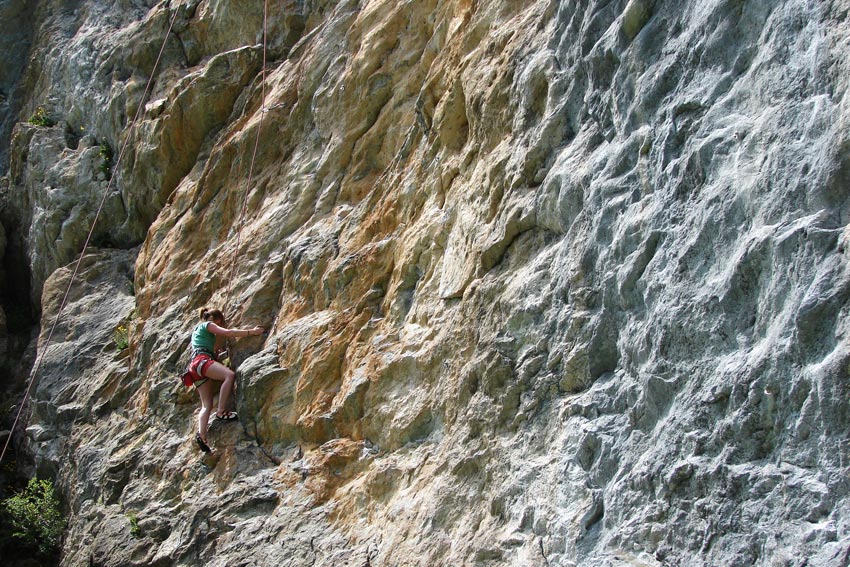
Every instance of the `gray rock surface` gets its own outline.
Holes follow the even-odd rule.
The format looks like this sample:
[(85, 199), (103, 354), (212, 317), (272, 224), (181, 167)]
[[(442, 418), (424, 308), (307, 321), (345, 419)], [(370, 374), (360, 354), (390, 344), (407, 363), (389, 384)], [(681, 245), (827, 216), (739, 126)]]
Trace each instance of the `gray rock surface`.
[(32, 32), (32, 20), (28, 10), (28, 3), (24, 0), (2, 0), (0, 4), (0, 53), (5, 54), (4, 63), (0, 69), (0, 170), (5, 171), (9, 163), (9, 138), (21, 108), (22, 99), (21, 76), (26, 65)]
[[(79, 249), (78, 229), (105, 181), (97, 178), (94, 140), (119, 140), (172, 12), (180, 23), (133, 142), (101, 230), (119, 249), (141, 242), (130, 291), (131, 252), (99, 250), (89, 257), (58, 340), (38, 347), (47, 354), (26, 435), (39, 470), (56, 475), (72, 515), (62, 565), (249, 565), (832, 566), (850, 563), (848, 327), (848, 200), (850, 180), (848, 6), (841, 2), (785, 1), (533, 0), (317, 1), (285, 2), (271, 12), (271, 48), (264, 84), (260, 72), (261, 2), (192, 1), (150, 6), (123, 2), (116, 13), (82, 1), (74, 15), (42, 2), (33, 52), (45, 54), (26, 107), (39, 105), (37, 93), (93, 125), (93, 141), (66, 148), (62, 127), (18, 126), (11, 147), (9, 205), (26, 224), (34, 294), (41, 289), (43, 322), (55, 314), (70, 260)], [(213, 456), (202, 458), (191, 440), (198, 399), (177, 382), (197, 309), (221, 304), (236, 326), (264, 325), (267, 336), (236, 341), (238, 423), (212, 425)], [(110, 333), (125, 323), (130, 347), (119, 356), (109, 347)]]
[[(150, 2), (121, 1), (109, 6), (91, 2), (68, 4), (41, 1), (33, 15), (40, 39), (30, 48), (28, 69), (17, 88), (25, 97), (19, 123), (11, 138), (10, 176), (14, 187), (6, 200), (7, 214), (26, 236), (23, 246), (27, 251), (33, 301), (37, 307), (45, 278), (57, 268), (73, 260), (82, 248), (102, 198), (104, 207), (95, 227), (92, 241), (101, 246), (133, 247), (143, 241), (147, 228), (169, 197), (180, 178), (186, 175), (230, 116), (235, 100), (260, 67), (255, 34), (231, 34), (228, 39), (204, 31), (212, 22), (228, 28), (245, 16), (235, 5), (226, 17), (208, 7), (199, 11), (197, 2), (179, 6), (174, 29), (165, 46), (145, 101), (145, 109), (129, 140), (125, 140), (147, 87), (173, 12)], [(41, 107), (53, 125), (35, 125), (24, 122)]]
[[(9, 363), (8, 356), (8, 342), (7, 317), (4, 309), (0, 305), (0, 367), (7, 367)], [(2, 268), (6, 250), (7, 240), (5, 231), (0, 224), (0, 281), (5, 283), (6, 279), (5, 269)], [(0, 285), (0, 293), (6, 292)]]

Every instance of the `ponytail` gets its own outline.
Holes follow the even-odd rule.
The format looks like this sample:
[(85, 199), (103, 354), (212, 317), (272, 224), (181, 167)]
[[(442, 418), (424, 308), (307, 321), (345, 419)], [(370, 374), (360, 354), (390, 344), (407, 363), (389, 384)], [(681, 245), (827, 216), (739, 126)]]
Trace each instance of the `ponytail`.
[(218, 309), (210, 309), (206, 307), (200, 309), (200, 317), (202, 321), (207, 321), (215, 319), (219, 319), (223, 325), (226, 325), (226, 321), (222, 312)]

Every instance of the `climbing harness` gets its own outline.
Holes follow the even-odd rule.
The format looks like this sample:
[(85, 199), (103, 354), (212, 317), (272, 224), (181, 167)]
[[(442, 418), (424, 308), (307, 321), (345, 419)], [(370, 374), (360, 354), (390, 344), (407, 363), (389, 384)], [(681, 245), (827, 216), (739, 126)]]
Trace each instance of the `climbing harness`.
[(118, 171), (133, 131), (145, 105), (144, 103), (149, 93), (169, 37), (175, 24), (179, 9), (175, 8), (163, 41), (146, 86), (133, 119), (129, 125), (117, 159), (93, 220), (79, 257), (76, 262), (58, 311), (41, 352), (37, 358), (26, 390), (17, 412), (9, 435), (0, 454), (0, 462), (2, 462), (14, 432), (29, 398), (34, 383), (59, 321), (67, 303), (71, 288), (78, 273), (83, 258), (89, 246), (96, 225), (115, 179), (115, 173)]
[(209, 353), (196, 353), (193, 357), (186, 371), (182, 376), (182, 382), (188, 389), (194, 386), (199, 387), (209, 379), (204, 376), (205, 369), (216, 360)]

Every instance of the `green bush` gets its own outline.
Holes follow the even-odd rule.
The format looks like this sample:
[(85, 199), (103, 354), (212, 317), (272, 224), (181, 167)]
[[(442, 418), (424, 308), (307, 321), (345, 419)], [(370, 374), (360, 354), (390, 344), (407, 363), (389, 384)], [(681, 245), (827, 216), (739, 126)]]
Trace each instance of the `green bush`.
[(107, 179), (111, 176), (113, 163), (113, 152), (107, 143), (99, 143), (99, 155), (102, 160), (99, 169)]
[(0, 549), (7, 553), (23, 558), (35, 556), (45, 559), (56, 559), (60, 550), (62, 536), (67, 523), (61, 514), (59, 500), (50, 481), (33, 478), (29, 482), (25, 490), (18, 494), (0, 502)]
[(136, 538), (141, 538), (142, 534), (141, 528), (139, 524), (138, 518), (135, 514), (131, 513), (127, 515), (130, 525), (130, 532), (132, 536)]
[(127, 323), (121, 323), (113, 332), (113, 342), (116, 350), (120, 352), (129, 347), (129, 329)]
[(51, 127), (55, 125), (56, 121), (52, 118), (49, 115), (45, 108), (39, 105), (29, 120), (30, 123), (37, 126), (47, 127)]

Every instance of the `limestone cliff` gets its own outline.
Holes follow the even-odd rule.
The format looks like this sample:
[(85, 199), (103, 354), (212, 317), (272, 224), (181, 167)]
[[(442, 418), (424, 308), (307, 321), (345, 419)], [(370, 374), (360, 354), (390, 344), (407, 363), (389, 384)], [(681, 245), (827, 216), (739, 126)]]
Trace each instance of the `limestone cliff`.
[[(41, 473), (55, 476), (71, 515), (62, 565), (643, 566), (845, 565), (850, 563), (848, 271), (847, 260), (850, 183), (850, 31), (847, 2), (804, 0), (270, 0), (264, 73), (262, 0), (42, 0), (26, 11), (23, 0), (6, 0), (0, 7), (22, 36), (0, 42), (22, 66), (0, 76), (17, 98), (1, 108), (18, 123), (0, 151), (9, 157), (2, 219), (8, 235), (6, 307), (28, 295), (42, 322), (38, 351), (44, 353), (23, 443)], [(198, 401), (178, 382), (197, 309), (220, 304), (235, 326), (263, 325), (269, 334), (235, 342), (240, 422), (211, 428), (214, 456), (203, 459), (191, 440)], [(108, 186), (104, 209), (54, 340), (45, 341), (97, 207)], [(113, 343), (117, 327), (129, 327), (129, 348), (118, 351)], [(41, 107), (48, 124), (27, 123)], [(141, 103), (140, 123), (127, 128)], [(164, 40), (163, 62), (152, 71)]]

